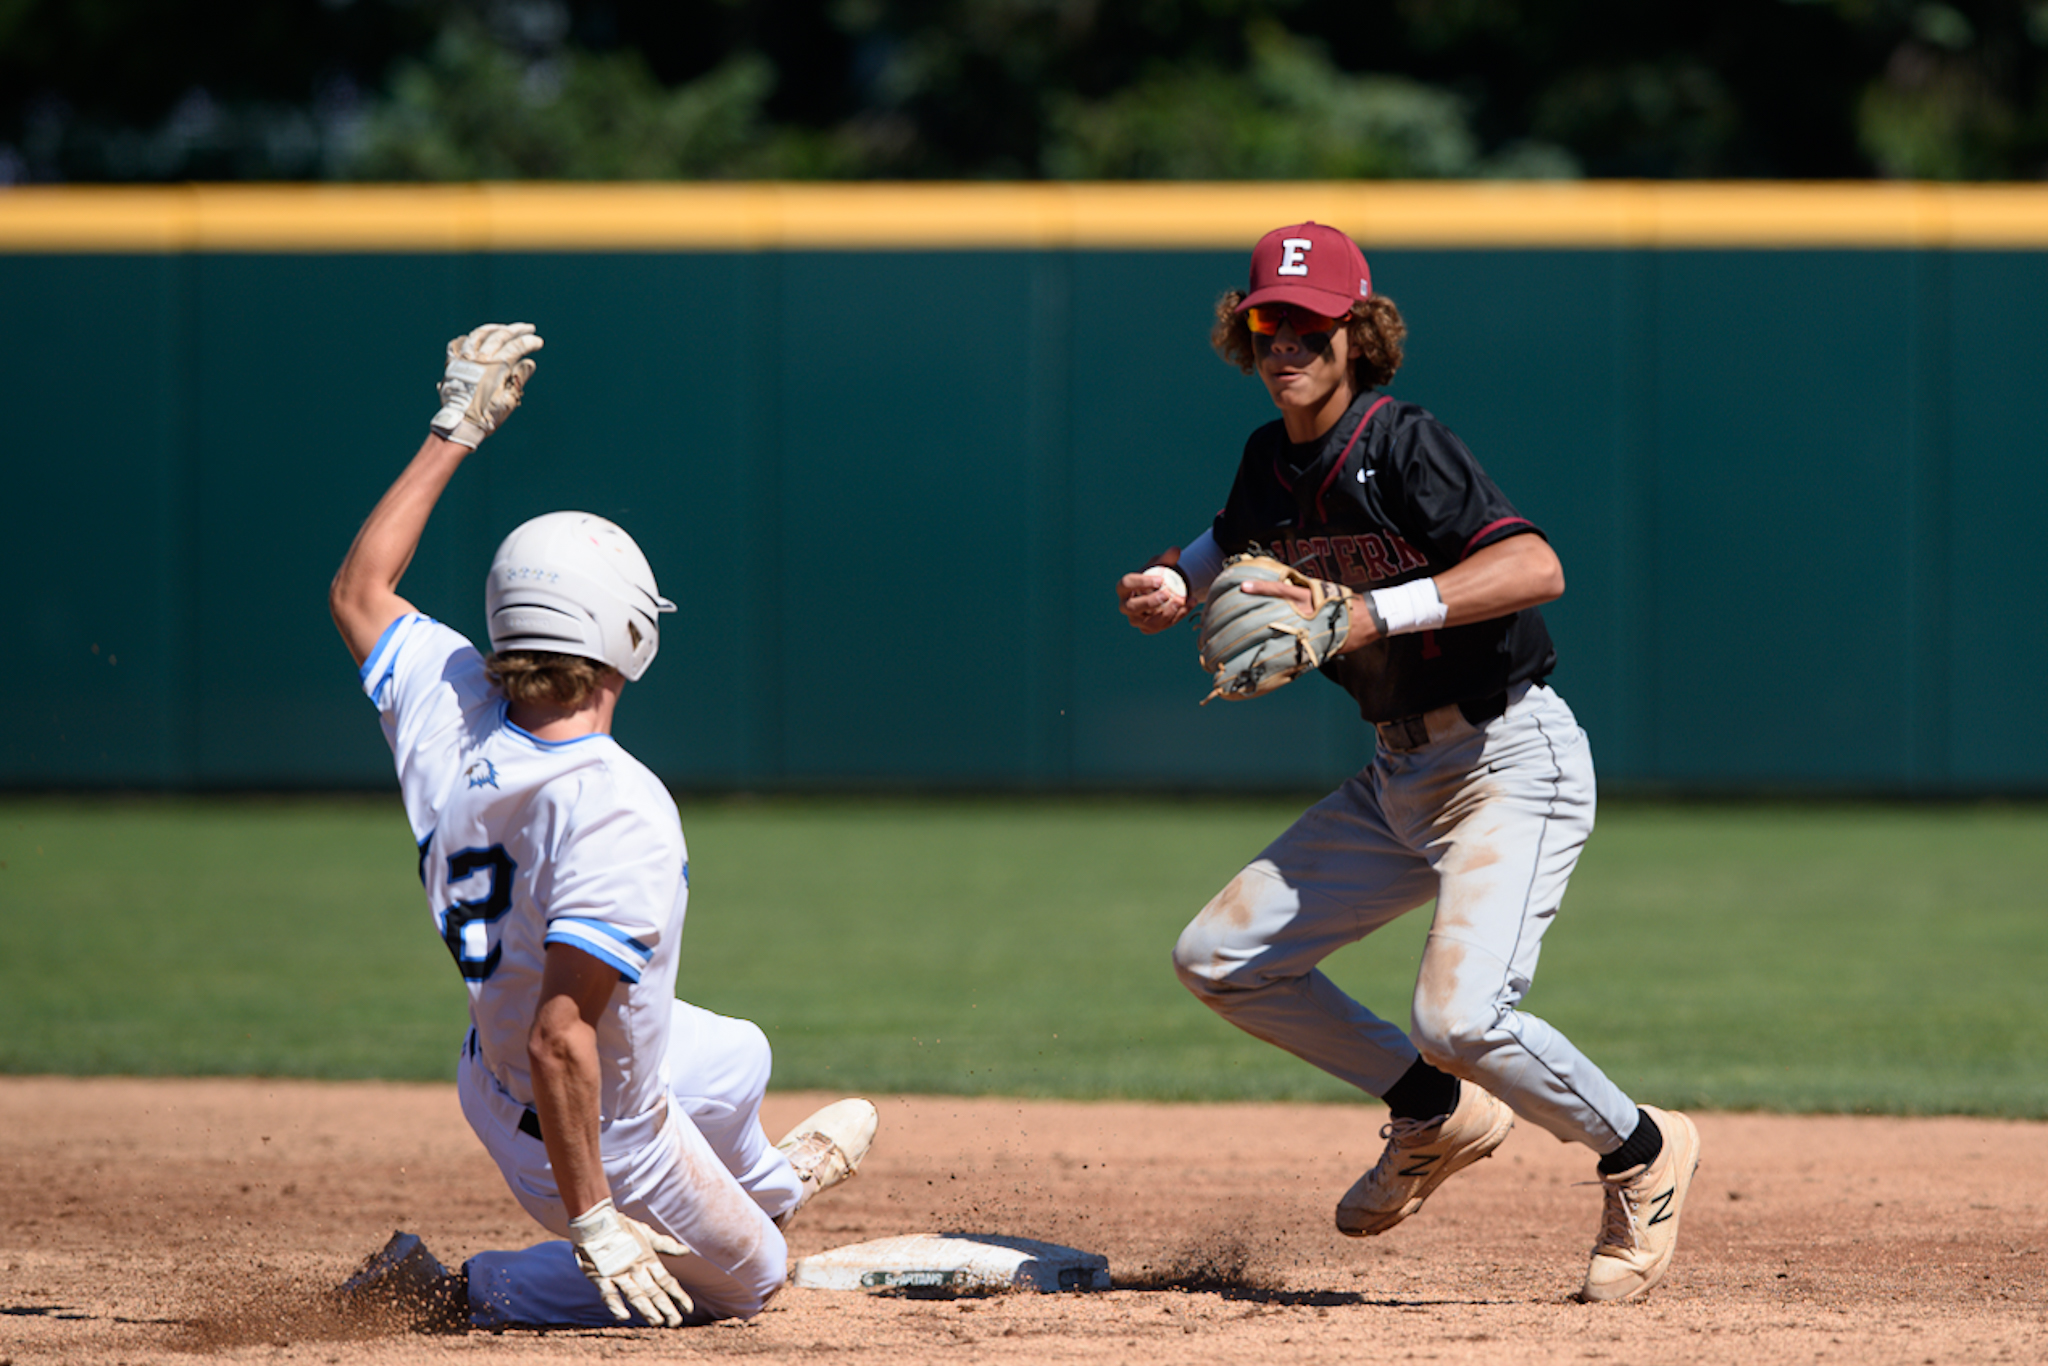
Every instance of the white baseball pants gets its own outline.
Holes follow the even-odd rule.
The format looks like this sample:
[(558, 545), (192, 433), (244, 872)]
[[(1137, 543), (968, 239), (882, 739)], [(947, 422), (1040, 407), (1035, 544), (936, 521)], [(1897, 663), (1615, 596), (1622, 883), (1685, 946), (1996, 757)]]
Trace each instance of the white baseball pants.
[[(757, 1025), (677, 1001), (671, 1035), (669, 1104), (645, 1116), (611, 1125), (602, 1152), (617, 1209), (688, 1244), (697, 1255), (663, 1260), (696, 1302), (695, 1321), (755, 1315), (787, 1277), (787, 1246), (773, 1219), (796, 1205), (801, 1189), (796, 1173), (762, 1130), (758, 1114), (772, 1066), (769, 1044)], [(616, 1323), (565, 1239), (515, 1251), (479, 1253), (467, 1262), (473, 1323), (483, 1328), (507, 1324), (605, 1326)], [(555, 1186), (544, 1143), (519, 1127), (526, 1108), (503, 1090), (479, 1060), (465, 1054), (458, 1085), (465, 1116), (500, 1168), (514, 1196), (541, 1225), (566, 1239), (569, 1220)]]
[[(1375, 1096), (1383, 1095), (1421, 1055), (1441, 1070), (1476, 1082), (1546, 1131), (1604, 1154), (1617, 1147), (1637, 1123), (1637, 1106), (1555, 1028), (1518, 1008), (1536, 969), (1542, 937), (1558, 912), (1567, 882), (1595, 820), (1595, 783), (1589, 745), (1566, 703), (1546, 686), (1514, 688), (1506, 713), (1476, 728), (1453, 706), (1428, 714), (1428, 741), (1404, 753), (1383, 742), (1373, 764), (1303, 815), (1212, 900), (1183, 932), (1173, 953), (1177, 972), (1191, 991), (1230, 1022)], [(1437, 904), (1413, 995), (1409, 1036), (1349, 997), (1316, 967), (1323, 958), (1434, 898)]]

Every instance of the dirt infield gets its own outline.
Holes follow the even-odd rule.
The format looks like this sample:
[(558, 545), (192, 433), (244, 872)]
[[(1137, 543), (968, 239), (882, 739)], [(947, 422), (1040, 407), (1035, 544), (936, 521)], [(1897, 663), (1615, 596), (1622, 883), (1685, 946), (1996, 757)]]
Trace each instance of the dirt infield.
[[(337, 1315), (320, 1295), (398, 1227), (420, 1233), (444, 1262), (537, 1237), (461, 1120), (451, 1086), (0, 1078), (0, 1366), (62, 1361), (172, 1363), (194, 1355), (339, 1366), (481, 1360), (717, 1359), (888, 1362), (1424, 1361), (1442, 1363), (2030, 1363), (2048, 1358), (2048, 1126), (1984, 1121), (1698, 1115), (1706, 1151), (1672, 1278), (1642, 1304), (1592, 1307), (1572, 1303), (1599, 1213), (1588, 1158), (1523, 1125), (1495, 1157), (1448, 1183), (1416, 1218), (1377, 1240), (1343, 1240), (1329, 1223), (1334, 1198), (1377, 1153), (1377, 1109), (1319, 1106), (1083, 1104), (882, 1096), (883, 1133), (862, 1177), (818, 1202), (793, 1229), (793, 1254), (896, 1233), (954, 1230), (1045, 1238), (1108, 1255), (1117, 1290), (940, 1301), (869, 1293), (786, 1290), (756, 1321), (689, 1330), (519, 1331), (428, 1338)], [(771, 1132), (794, 1122), (824, 1097), (778, 1093), (766, 1113)]]

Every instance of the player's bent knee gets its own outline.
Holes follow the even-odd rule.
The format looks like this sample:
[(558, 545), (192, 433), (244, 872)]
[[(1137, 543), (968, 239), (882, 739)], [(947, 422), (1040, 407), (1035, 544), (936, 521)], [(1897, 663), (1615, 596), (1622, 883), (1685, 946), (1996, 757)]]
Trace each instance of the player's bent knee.
[(773, 1062), (772, 1047), (764, 1031), (753, 1021), (738, 1020), (734, 1023), (744, 1027), (735, 1031), (735, 1043), (739, 1062), (749, 1071), (750, 1091), (753, 1095), (765, 1093), (772, 1074)]
[(692, 1295), (701, 1322), (727, 1319), (748, 1320), (761, 1313), (786, 1282), (788, 1273), (788, 1247), (779, 1236), (766, 1240), (731, 1270), (720, 1270), (701, 1258), (664, 1259), (671, 1271)]
[(1263, 945), (1245, 929), (1247, 917), (1235, 909), (1244, 879), (1243, 873), (1184, 928), (1173, 950), (1173, 963), (1177, 976), (1190, 991), (1205, 999), (1220, 991), (1245, 990), (1262, 984), (1257, 981), (1234, 980), (1236, 974), (1244, 972)]
[(1434, 1008), (1419, 1001), (1414, 1006), (1410, 1037), (1418, 1051), (1431, 1066), (1456, 1075), (1469, 1075), (1472, 1064), (1495, 1047), (1497, 1013), (1489, 1013), (1482, 1018), (1468, 1013)]
[(1183, 986), (1206, 1006), (1220, 1014), (1228, 1016), (1262, 998), (1265, 991), (1279, 985), (1258, 975), (1251, 965), (1223, 960), (1212, 954), (1185, 956), (1177, 948), (1174, 960), (1176, 972)]
[(727, 1319), (749, 1320), (760, 1314), (786, 1283), (786, 1274), (764, 1289), (758, 1289), (743, 1300), (736, 1300), (721, 1308), (716, 1317)]
[(1202, 922), (1198, 920), (1184, 931), (1175, 945), (1172, 958), (1174, 970), (1182, 985), (1195, 995), (1206, 1001), (1231, 990), (1230, 973), (1235, 965), (1220, 952), (1221, 946), (1203, 930)]

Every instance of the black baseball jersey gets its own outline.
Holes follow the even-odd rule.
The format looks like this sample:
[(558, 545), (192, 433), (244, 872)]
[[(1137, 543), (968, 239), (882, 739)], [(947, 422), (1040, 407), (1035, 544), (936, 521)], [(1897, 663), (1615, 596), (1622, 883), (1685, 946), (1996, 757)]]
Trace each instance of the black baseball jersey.
[[(1291, 443), (1280, 420), (1258, 428), (1248, 439), (1228, 501), (1214, 522), (1214, 537), (1226, 556), (1257, 548), (1316, 577), (1367, 591), (1441, 573), (1484, 546), (1517, 534), (1542, 532), (1514, 509), (1460, 440), (1425, 409), (1369, 390), (1357, 398), (1328, 434), (1306, 444)], [(1364, 719), (1379, 722), (1415, 715), (1450, 703), (1486, 699), (1524, 680), (1542, 680), (1555, 666), (1555, 651), (1539, 611), (1529, 608), (1501, 618), (1381, 639), (1331, 661), (1321, 670), (1357, 698)]]

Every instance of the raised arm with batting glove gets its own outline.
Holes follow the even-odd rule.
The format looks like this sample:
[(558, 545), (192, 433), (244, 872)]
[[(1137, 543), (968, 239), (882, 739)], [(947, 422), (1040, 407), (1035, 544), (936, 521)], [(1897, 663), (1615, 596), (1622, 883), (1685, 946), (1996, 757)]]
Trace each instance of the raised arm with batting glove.
[(388, 625), (415, 607), (395, 591), (422, 538), (431, 512), (465, 457), (515, 410), (537, 363), (530, 356), (544, 345), (531, 323), (487, 324), (449, 342), (443, 378), (437, 388), (443, 405), (430, 422), (430, 435), (363, 524), (330, 587), (330, 612), (357, 664), (362, 664)]

